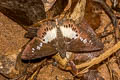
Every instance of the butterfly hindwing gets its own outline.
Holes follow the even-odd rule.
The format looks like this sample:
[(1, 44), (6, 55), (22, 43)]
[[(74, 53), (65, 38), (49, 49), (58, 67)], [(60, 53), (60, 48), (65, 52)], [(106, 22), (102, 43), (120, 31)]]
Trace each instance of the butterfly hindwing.
[(49, 44), (44, 43), (38, 38), (36, 37), (32, 39), (27, 45), (23, 51), (21, 58), (24, 60), (29, 60), (33, 59), (40, 58), (47, 56), (53, 55), (53, 54), (57, 53), (56, 49), (54, 48)]

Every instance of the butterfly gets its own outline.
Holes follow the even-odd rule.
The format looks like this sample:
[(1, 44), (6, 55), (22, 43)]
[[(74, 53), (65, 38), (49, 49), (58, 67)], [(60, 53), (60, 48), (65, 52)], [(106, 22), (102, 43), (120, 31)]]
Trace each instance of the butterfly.
[(37, 32), (37, 36), (32, 39), (27, 45), (23, 51), (21, 57), (24, 60), (29, 60), (39, 58), (41, 58), (59, 53), (62, 58), (65, 58), (66, 56), (66, 52), (71, 52), (78, 53), (96, 51), (100, 50), (103, 48), (103, 44), (100, 41), (96, 36), (94, 31), (91, 29), (89, 25), (87, 25), (84, 21), (80, 23), (82, 24), (75, 24), (75, 22), (74, 21), (69, 19), (66, 20), (62, 19), (64, 20), (60, 20), (54, 21), (50, 20), (42, 23), (40, 27)]

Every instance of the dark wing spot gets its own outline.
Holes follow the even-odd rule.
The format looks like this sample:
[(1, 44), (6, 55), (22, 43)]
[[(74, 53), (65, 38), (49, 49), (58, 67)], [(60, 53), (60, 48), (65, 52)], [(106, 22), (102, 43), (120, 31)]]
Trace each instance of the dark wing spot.
[(66, 29), (67, 28), (70, 26), (66, 25)]
[(71, 27), (71, 24), (67, 25), (70, 27)]
[(44, 35), (45, 35), (45, 32), (41, 33)]
[(45, 41), (45, 39), (42, 40)]
[(64, 27), (67, 27), (65, 24)]
[(43, 35), (46, 35), (46, 32), (43, 32)]
[(45, 35), (42, 35), (42, 39), (44, 36)]
[(43, 30), (46, 31), (46, 28)]
[(78, 34), (75, 35), (78, 36)]

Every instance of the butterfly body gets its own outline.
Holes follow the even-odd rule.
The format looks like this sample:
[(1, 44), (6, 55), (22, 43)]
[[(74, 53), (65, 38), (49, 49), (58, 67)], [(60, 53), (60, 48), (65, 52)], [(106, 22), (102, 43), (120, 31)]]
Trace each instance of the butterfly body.
[[(66, 52), (75, 52), (79, 53), (77, 52), (88, 51), (93, 51), (101, 49), (102, 46), (103, 48), (103, 45), (100, 45), (102, 43), (94, 37), (97, 37), (92, 33), (88, 31), (81, 27), (83, 25), (78, 25), (73, 22), (75, 21), (69, 20), (60, 20), (56, 22), (58, 23), (57, 25), (55, 21), (48, 21), (43, 23), (37, 32), (37, 37), (35, 38), (28, 44), (23, 52), (22, 57), (22, 59), (30, 59), (39, 58), (51, 55), (59, 52), (60, 56), (63, 58), (67, 57), (66, 56)], [(36, 44), (35, 40), (38, 41)], [(27, 56), (32, 56), (30, 57)], [(98, 43), (99, 45), (97, 45)]]

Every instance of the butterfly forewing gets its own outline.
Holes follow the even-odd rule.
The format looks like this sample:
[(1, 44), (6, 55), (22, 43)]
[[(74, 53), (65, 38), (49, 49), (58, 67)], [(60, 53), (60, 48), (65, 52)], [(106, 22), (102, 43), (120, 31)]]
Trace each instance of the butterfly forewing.
[(83, 25), (77, 25), (72, 21), (68, 20), (70, 21), (65, 21), (64, 24), (64, 28), (61, 28), (61, 30), (66, 40), (67, 39), (68, 40), (69, 38), (69, 41), (67, 45), (67, 51), (76, 52), (82, 52), (80, 51), (84, 52), (89, 51), (94, 51), (99, 50), (103, 48), (103, 45), (96, 36), (94, 32), (92, 31), (90, 30), (92, 30), (88, 25), (84, 25), (84, 27), (84, 28), (80, 26), (83, 26)]
[(28, 43), (23, 52), (21, 58), (24, 60), (29, 60), (33, 59), (40, 58), (47, 56), (53, 55), (53, 54), (57, 53), (56, 49), (54, 48), (49, 44), (44, 43), (38, 38), (36, 37), (34, 38)]
[(55, 22), (51, 21), (49, 21), (44, 23), (43, 23), (39, 30), (38, 29), (37, 36), (45, 43), (49, 43), (53, 41), (57, 36), (56, 31), (57, 33), (57, 30), (55, 26)]

